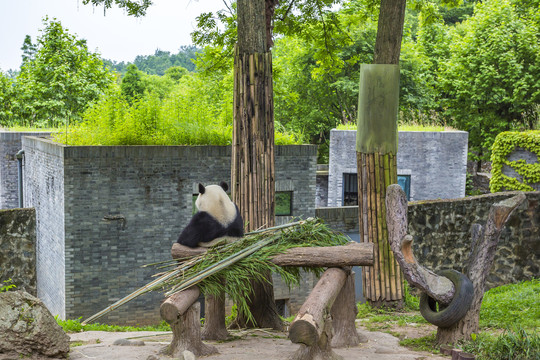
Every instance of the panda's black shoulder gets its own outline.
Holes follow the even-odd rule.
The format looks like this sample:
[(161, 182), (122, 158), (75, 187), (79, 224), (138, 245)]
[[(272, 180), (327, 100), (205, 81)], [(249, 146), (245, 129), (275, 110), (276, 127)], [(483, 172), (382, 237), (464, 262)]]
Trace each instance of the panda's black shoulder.
[(179, 236), (177, 242), (188, 247), (197, 247), (199, 243), (209, 242), (216, 238), (221, 236), (225, 231), (224, 226), (208, 213), (204, 211), (200, 211), (195, 214)]

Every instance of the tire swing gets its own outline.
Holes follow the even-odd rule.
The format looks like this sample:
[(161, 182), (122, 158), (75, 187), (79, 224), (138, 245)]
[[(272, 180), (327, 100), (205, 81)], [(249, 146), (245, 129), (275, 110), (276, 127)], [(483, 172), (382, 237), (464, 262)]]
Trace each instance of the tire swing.
[[(472, 282), (463, 274), (455, 270), (443, 270), (437, 274), (447, 278), (454, 284), (455, 290), (454, 296), (449, 304), (445, 306), (439, 303), (434, 299), (425, 293), (421, 294), (419, 307), (422, 315), (428, 322), (442, 328), (447, 328), (453, 325), (463, 318), (470, 308), (473, 299), (474, 289)], [(439, 304), (439, 309), (437, 312), (437, 304)]]

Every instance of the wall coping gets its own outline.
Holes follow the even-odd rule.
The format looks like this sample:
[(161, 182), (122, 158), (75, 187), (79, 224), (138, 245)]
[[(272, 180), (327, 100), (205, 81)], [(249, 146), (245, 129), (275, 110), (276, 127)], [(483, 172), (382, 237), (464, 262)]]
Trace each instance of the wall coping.
[[(132, 158), (165, 157), (165, 158), (181, 156), (187, 152), (191, 153), (195, 152), (202, 155), (231, 156), (231, 145), (75, 145), (75, 146), (58, 143), (50, 139), (32, 136), (27, 136), (23, 138), (23, 145), (26, 145), (37, 148), (45, 152), (55, 154), (66, 159), (89, 158), (123, 158), (127, 157)], [(317, 145), (305, 144), (298, 145), (275, 145), (275, 155), (317, 155)]]

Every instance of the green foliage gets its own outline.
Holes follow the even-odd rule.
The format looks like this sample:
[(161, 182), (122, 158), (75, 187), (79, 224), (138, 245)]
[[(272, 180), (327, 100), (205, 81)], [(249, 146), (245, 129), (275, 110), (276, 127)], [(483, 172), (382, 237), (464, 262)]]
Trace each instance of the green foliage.
[(130, 103), (139, 98), (144, 94), (144, 86), (142, 82), (142, 75), (135, 64), (131, 64), (127, 66), (127, 71), (122, 79), (121, 86), (121, 92), (124, 96)]
[[(72, 119), (79, 119), (80, 114), (87, 108), (90, 103), (98, 98), (113, 80), (113, 76), (103, 67), (103, 63), (97, 54), (89, 52), (85, 40), (80, 40), (63, 28), (60, 22), (54, 19), (50, 20), (46, 17), (43, 21), (43, 28), (40, 35), (37, 39), (37, 44), (33, 45), (28, 36), (23, 47), (25, 58), (19, 74), (7, 93), (7, 100), (0, 104), (0, 125), (5, 126), (18, 125), (46, 127), (56, 127)], [(1, 80), (3, 89), (6, 89), (5, 80)]]
[(136, 65), (139, 70), (146, 74), (164, 76), (168, 68), (181, 67), (191, 72), (195, 71), (195, 64), (194, 62), (198, 54), (200, 54), (200, 49), (194, 46), (181, 46), (177, 54), (172, 54), (167, 51), (156, 50), (154, 54), (145, 56), (141, 55), (137, 56), (132, 63), (123, 61), (119, 62), (105, 59), (103, 61), (105, 65), (123, 75), (125, 74), (129, 65)]
[[(490, 181), (490, 192), (496, 192), (506, 190), (512, 190), (531, 191), (535, 190), (529, 184), (540, 183), (540, 162), (536, 161), (535, 163), (529, 164), (523, 160), (509, 161), (508, 157), (512, 152), (518, 148), (524, 149), (535, 154), (540, 158), (540, 130), (535, 131), (519, 132), (504, 132), (499, 134), (496, 138), (493, 144), (491, 157), (492, 165), (492, 177)], [(510, 167), (521, 176), (523, 182), (503, 174), (502, 172), (504, 164)]]
[[(62, 131), (55, 135), (56, 141), (73, 145), (229, 145), (232, 139), (232, 71), (223, 75), (218, 74), (208, 75), (197, 73), (186, 73), (176, 82), (169, 76), (142, 75), (141, 82), (145, 91), (140, 97), (130, 98), (126, 97), (118, 85), (112, 84), (104, 95), (84, 113), (82, 122)], [(295, 136), (289, 133), (276, 133), (275, 144), (291, 144), (300, 142)]]
[(123, 326), (102, 324), (96, 323), (82, 325), (81, 321), (82, 317), (74, 320), (61, 320), (57, 315), (55, 318), (58, 324), (62, 327), (65, 332), (71, 333), (75, 332), (92, 331), (120, 332), (143, 331), (171, 331), (169, 324), (163, 321), (157, 326)]
[(439, 79), (441, 83), (440, 91), (445, 94), (442, 104), (453, 126), (469, 131), (469, 144), (472, 151), (480, 158), (487, 159), (491, 145), (498, 133), (515, 128), (533, 129), (537, 120), (536, 106), (540, 101), (540, 45), (538, 39), (538, 19), (518, 14), (515, 5), (517, 1), (507, 0), (489, 0), (476, 4), (474, 15), (450, 31), (450, 56), (440, 64)]
[(464, 351), (472, 353), (476, 355), (478, 360), (527, 360), (540, 359), (540, 334), (537, 330), (528, 331), (517, 325), (507, 329), (503, 333), (498, 336), (484, 333), (473, 336), (473, 339), (463, 344), (462, 347)]
[(540, 279), (535, 279), (516, 284), (510, 284), (491, 289), (484, 294), (480, 315), (480, 326), (484, 327), (504, 329), (518, 324), (522, 327), (528, 329), (536, 329), (540, 328), (540, 308), (537, 301), (540, 297)]
[(0, 293), (9, 291), (10, 290), (16, 288), (16, 286), (13, 282), (11, 278), (7, 280), (5, 280), (2, 282), (3, 284), (4, 285), (0, 286)]

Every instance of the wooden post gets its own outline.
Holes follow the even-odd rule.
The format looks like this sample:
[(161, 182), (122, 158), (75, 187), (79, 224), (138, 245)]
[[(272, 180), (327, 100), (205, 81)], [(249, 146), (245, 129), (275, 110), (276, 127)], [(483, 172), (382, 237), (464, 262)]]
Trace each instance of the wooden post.
[(208, 295), (205, 298), (205, 322), (202, 331), (202, 340), (226, 340), (229, 336), (225, 322), (225, 295), (222, 291), (218, 296)]
[(346, 280), (331, 309), (332, 320), (332, 324), (334, 332), (332, 337), (331, 346), (334, 348), (353, 347), (359, 344), (360, 340), (355, 324), (356, 316), (358, 312), (355, 299), (355, 274), (349, 268)]
[(364, 267), (362, 272), (364, 295), (371, 305), (376, 306), (384, 305), (398, 308), (402, 307), (403, 293), (403, 283), (400, 270), (388, 243), (388, 232), (386, 222), (386, 188), (391, 184), (397, 183), (397, 116), (399, 93), (399, 65), (362, 65), (360, 79), (357, 143), (356, 142), (359, 204), (359, 229), (361, 241), (374, 244), (375, 260), (372, 268)]
[(293, 343), (302, 344), (290, 359), (295, 360), (322, 359), (339, 359), (340, 357), (333, 352), (331, 347), (332, 335), (332, 320), (330, 312), (336, 298), (340, 292), (347, 278), (347, 274), (342, 270), (338, 268), (330, 268), (325, 271), (316, 285), (300, 309), (295, 319), (291, 324), (289, 330), (289, 337)]
[[(172, 357), (178, 357), (186, 350), (190, 351), (197, 356), (204, 356), (218, 353), (217, 349), (213, 346), (205, 344), (201, 341), (200, 308), (200, 304), (197, 300), (183, 313), (179, 315), (177, 319), (169, 323), (173, 333), (173, 338), (171, 344), (166, 347), (163, 352)], [(180, 295), (167, 304), (168, 307), (178, 305), (177, 310), (180, 310), (181, 305), (188, 302)], [(183, 292), (177, 293), (182, 294)]]

